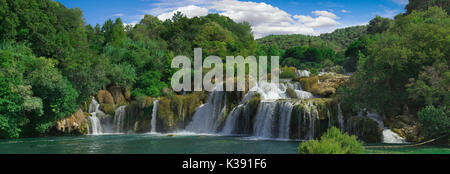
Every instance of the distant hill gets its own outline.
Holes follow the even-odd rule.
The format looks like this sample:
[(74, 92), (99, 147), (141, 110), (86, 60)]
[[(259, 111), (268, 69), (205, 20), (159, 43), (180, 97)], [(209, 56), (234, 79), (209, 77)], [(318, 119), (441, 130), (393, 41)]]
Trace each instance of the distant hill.
[(282, 35), (271, 35), (257, 40), (258, 43), (264, 45), (277, 45), (281, 49), (286, 49), (299, 46), (304, 46), (309, 44), (310, 41), (312, 45), (325, 45), (337, 51), (341, 51), (346, 49), (351, 43), (367, 31), (367, 26), (354, 26), (349, 28), (338, 29), (331, 33), (323, 34), (319, 36), (309, 36), (300, 34)]

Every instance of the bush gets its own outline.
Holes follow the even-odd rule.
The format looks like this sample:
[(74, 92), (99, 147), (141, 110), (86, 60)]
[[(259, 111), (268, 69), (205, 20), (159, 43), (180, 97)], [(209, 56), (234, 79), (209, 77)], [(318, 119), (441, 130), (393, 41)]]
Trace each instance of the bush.
[(290, 98), (292, 98), (297, 99), (298, 97), (297, 93), (295, 92), (296, 91), (291, 88), (288, 88), (287, 87), (286, 92)]
[(358, 141), (356, 136), (350, 136), (347, 134), (342, 134), (340, 130), (336, 127), (332, 127), (322, 136), (320, 141), (316, 140), (309, 141), (301, 143), (297, 150), (301, 154), (358, 154), (363, 153), (364, 149), (362, 141)]
[(419, 120), (421, 124), (425, 134), (428, 138), (435, 138), (446, 134), (450, 134), (450, 114), (449, 110), (444, 107), (435, 108), (434, 106), (427, 106), (420, 111), (418, 112)]
[(285, 67), (281, 69), (283, 70), (282, 71), (280, 75), (280, 78), (285, 79), (292, 79), (297, 77), (296, 72), (296, 68), (292, 67)]

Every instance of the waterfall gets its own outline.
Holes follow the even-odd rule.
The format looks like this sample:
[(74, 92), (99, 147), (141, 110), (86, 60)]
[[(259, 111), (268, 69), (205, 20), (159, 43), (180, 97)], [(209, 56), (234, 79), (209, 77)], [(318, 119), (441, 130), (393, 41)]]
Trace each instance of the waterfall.
[(309, 77), (311, 73), (312, 72), (310, 72), (306, 70), (297, 70), (296, 72), (298, 77)]
[(339, 127), (342, 132), (344, 129), (344, 119), (341, 107), (341, 105), (339, 102), (338, 107), (338, 117)]
[(159, 100), (155, 100), (153, 103), (152, 115), (151, 122), (151, 132), (154, 133), (156, 132), (156, 125), (157, 117), (156, 119), (157, 115), (157, 112)]
[(89, 119), (91, 123), (92, 129), (91, 128), (92, 132), (89, 134), (93, 135), (97, 135), (102, 134), (102, 129), (100, 121), (96, 116), (97, 115), (92, 115)]
[(124, 131), (125, 125), (124, 127), (125, 117), (125, 110), (126, 106), (121, 106), (116, 109), (114, 117), (114, 121), (115, 133), (123, 133)]
[[(99, 116), (104, 116), (105, 114), (99, 109), (100, 105), (95, 99), (96, 98), (93, 98), (89, 107), (88, 111), (91, 115), (89, 118), (89, 123), (90, 123), (88, 127), (88, 134), (93, 135), (97, 135), (105, 133), (103, 131), (103, 129), (100, 120), (98, 117)], [(90, 129), (89, 127), (90, 125)]]
[(382, 136), (382, 143), (397, 144), (406, 143), (405, 139), (400, 136), (384, 126), (383, 118), (378, 114), (376, 113), (367, 113), (367, 117), (378, 123), (379, 127), (383, 129)]
[(254, 136), (258, 137), (271, 138), (272, 136), (272, 128), (274, 120), (274, 115), (277, 104), (277, 103), (272, 101), (266, 102), (268, 101), (262, 101), (259, 105), (257, 110), (256, 119), (254, 127)]
[(222, 131), (222, 134), (228, 135), (237, 134), (233, 131), (235, 131), (238, 124), (238, 120), (242, 113), (244, 106), (245, 105), (239, 105), (239, 106), (234, 108), (229, 114), (227, 117), (224, 127)]
[(287, 98), (286, 95), (286, 87), (282, 84), (269, 83), (265, 82), (261, 82), (251, 89), (250, 90), (250, 91), (254, 91), (260, 94), (261, 95), (261, 99), (266, 100), (274, 100)]
[(316, 120), (318, 116), (318, 111), (316, 107), (314, 106), (312, 102), (307, 102), (307, 105), (306, 103), (304, 113), (303, 117), (303, 121), (304, 119), (303, 125), (308, 128), (306, 136), (307, 139), (311, 140), (315, 138), (315, 126)]
[(221, 91), (213, 91), (209, 96), (207, 103), (202, 105), (196, 109), (193, 117), (191, 122), (186, 128), (187, 131), (198, 133), (216, 133), (225, 112), (225, 107), (223, 106), (227, 103), (224, 102), (225, 92)]
[(279, 111), (279, 123), (278, 127), (279, 129), (278, 133), (278, 138), (287, 139), (289, 139), (291, 115), (293, 108), (293, 104), (289, 102), (284, 103), (280, 104)]

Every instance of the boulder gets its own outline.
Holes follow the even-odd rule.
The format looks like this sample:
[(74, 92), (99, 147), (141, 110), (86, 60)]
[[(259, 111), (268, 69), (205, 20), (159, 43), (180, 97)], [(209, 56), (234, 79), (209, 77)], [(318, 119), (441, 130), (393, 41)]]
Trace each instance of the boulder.
[(420, 142), (425, 139), (424, 138), (422, 134), (420, 125), (417, 120), (413, 115), (398, 115), (400, 116), (395, 116), (391, 119), (390, 124), (392, 131), (398, 134), (402, 137), (406, 139), (407, 142)]
[(114, 102), (117, 105), (122, 105), (126, 103), (125, 97), (123, 93), (123, 91), (121, 87), (113, 86), (109, 88), (108, 89), (108, 90), (112, 95)]
[(97, 99), (100, 104), (115, 104), (114, 99), (112, 95), (109, 91), (105, 90), (100, 90), (97, 95)]
[(68, 117), (58, 121), (57, 122), (55, 126), (58, 133), (59, 134), (79, 135), (83, 135), (89, 133), (87, 132), (88, 126), (88, 119), (89, 115), (86, 113), (82, 113), (84, 112), (80, 109), (72, 115)]

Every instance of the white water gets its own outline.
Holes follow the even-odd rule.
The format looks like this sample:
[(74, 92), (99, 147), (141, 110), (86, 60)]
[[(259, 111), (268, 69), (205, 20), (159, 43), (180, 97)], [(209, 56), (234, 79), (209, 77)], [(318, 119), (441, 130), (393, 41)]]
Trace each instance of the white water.
[(93, 135), (98, 135), (103, 133), (103, 129), (100, 121), (98, 117), (96, 116), (104, 116), (105, 114), (99, 109), (100, 105), (95, 99), (96, 98), (93, 98), (89, 107), (88, 111), (91, 115), (89, 118), (89, 122), (90, 124), (88, 130), (88, 134)]
[(241, 115), (244, 108), (245, 107), (249, 106), (247, 105), (239, 105), (239, 106), (234, 108), (229, 114), (227, 117), (224, 128), (223, 127), (222, 134), (228, 135), (232, 135), (236, 128), (239, 123), (238, 124), (238, 120)]
[(305, 70), (297, 70), (297, 72), (296, 72), (298, 77), (309, 77), (311, 73), (312, 72)]
[(125, 112), (125, 110), (126, 106), (120, 106), (120, 107), (116, 109), (114, 117), (114, 125), (115, 129), (114, 133), (123, 133), (124, 131)]
[(221, 120), (224, 115), (225, 111), (225, 92), (221, 91), (212, 91), (208, 99), (208, 102), (202, 105), (196, 109), (193, 117), (191, 122), (186, 128), (186, 130), (191, 132), (198, 133), (216, 133)]
[(376, 113), (367, 113), (367, 117), (373, 120), (378, 123), (379, 127), (383, 129), (382, 136), (382, 143), (395, 144), (407, 143), (406, 142), (406, 140), (394, 132), (384, 126), (383, 118), (378, 114)]
[(152, 115), (151, 122), (151, 132), (154, 133), (156, 132), (156, 122), (157, 112), (159, 100), (155, 100), (153, 103)]
[(253, 135), (257, 137), (272, 138), (272, 128), (274, 119), (275, 111), (277, 103), (276, 102), (272, 102), (262, 101), (259, 105), (257, 110), (256, 119), (254, 126)]
[(318, 111), (316, 107), (314, 106), (312, 102), (308, 102), (305, 106), (306, 108), (303, 114), (303, 124), (304, 126), (308, 126), (308, 131), (306, 137), (306, 138), (310, 140), (315, 138), (315, 127), (316, 121), (318, 118)]
[(287, 102), (279, 105), (279, 125), (278, 123), (279, 132), (278, 137), (284, 139), (289, 139), (291, 115), (293, 108), (293, 104), (289, 102)]

